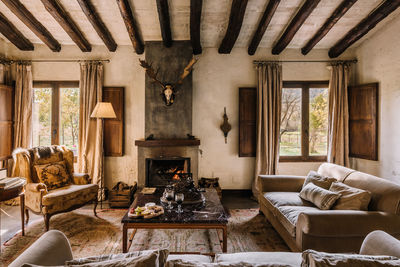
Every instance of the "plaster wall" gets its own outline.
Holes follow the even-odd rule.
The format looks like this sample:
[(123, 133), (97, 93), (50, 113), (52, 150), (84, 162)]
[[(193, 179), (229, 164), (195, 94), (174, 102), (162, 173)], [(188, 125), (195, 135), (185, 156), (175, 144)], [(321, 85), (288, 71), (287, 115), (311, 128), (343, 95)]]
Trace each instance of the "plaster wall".
[(377, 32), (362, 44), (356, 51), (358, 62), (355, 80), (359, 84), (378, 82), (380, 87), (379, 98), (379, 117), (378, 121), (379, 129), (379, 149), (378, 147), (379, 156), (378, 161), (372, 161), (360, 159), (352, 159), (352, 167), (362, 171), (387, 178), (400, 183), (400, 122), (399, 118), (400, 110), (400, 52), (399, 48), (400, 44), (400, 37), (399, 33), (400, 23), (400, 19), (391, 21), (383, 30)]
[[(302, 56), (299, 50), (288, 49), (278, 56), (272, 56), (269, 49), (259, 49), (254, 56), (248, 56), (246, 48), (234, 48), (230, 54), (226, 55), (218, 54), (217, 48), (205, 48), (198, 62), (195, 66), (193, 74), (193, 134), (201, 140), (199, 159), (199, 177), (220, 177), (220, 182), (223, 189), (250, 189), (252, 180), (254, 176), (254, 158), (238, 158), (238, 87), (256, 86), (257, 82), (253, 60), (328, 60), (327, 50), (313, 50), (307, 57)], [(139, 65), (139, 58), (144, 59), (144, 55), (139, 56), (135, 54), (131, 46), (119, 46), (116, 52), (111, 53), (103, 46), (94, 46), (91, 53), (83, 53), (75, 46), (63, 46), (60, 53), (53, 53), (44, 45), (35, 45), (35, 52), (23, 52), (8, 44), (3, 53), (10, 59), (110, 59), (111, 63), (105, 63), (104, 73), (105, 75), (104, 86), (125, 86), (125, 153), (123, 157), (107, 157), (105, 166), (106, 186), (110, 187), (118, 181), (130, 183), (138, 180), (137, 156), (138, 150), (134, 143), (135, 139), (144, 139), (145, 99), (145, 72)], [(45, 63), (33, 63), (33, 80), (79, 80), (79, 63)], [(329, 80), (329, 73), (326, 63), (283, 63), (283, 80)], [(279, 167), (279, 174), (290, 174), (305, 175), (311, 170), (317, 169), (321, 163), (281, 163)], [(228, 143), (224, 144), (224, 137), (219, 127), (222, 122), (223, 108), (227, 107), (227, 112), (232, 129), (228, 137)], [(353, 58), (354, 54), (350, 49), (342, 58)]]

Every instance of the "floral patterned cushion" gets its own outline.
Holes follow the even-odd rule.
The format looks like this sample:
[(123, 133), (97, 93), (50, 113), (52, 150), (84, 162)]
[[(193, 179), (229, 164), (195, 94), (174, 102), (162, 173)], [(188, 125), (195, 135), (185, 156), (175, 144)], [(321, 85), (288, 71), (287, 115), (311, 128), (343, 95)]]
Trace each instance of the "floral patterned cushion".
[(58, 161), (60, 162), (48, 163), (50, 164), (36, 165), (34, 167), (35, 169), (40, 182), (45, 184), (46, 185), (48, 190), (50, 190), (63, 187), (69, 184), (70, 184), (71, 180), (70, 176), (67, 171), (65, 162), (63, 161)]

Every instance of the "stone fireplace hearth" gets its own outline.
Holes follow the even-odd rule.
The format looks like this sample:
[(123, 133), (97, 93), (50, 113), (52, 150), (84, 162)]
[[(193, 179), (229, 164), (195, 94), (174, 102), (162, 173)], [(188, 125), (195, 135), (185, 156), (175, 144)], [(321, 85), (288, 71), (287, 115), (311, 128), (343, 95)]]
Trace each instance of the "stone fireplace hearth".
[(169, 139), (165, 140), (137, 140), (135, 143), (138, 148), (138, 187), (142, 188), (149, 185), (154, 186), (154, 184), (146, 182), (149, 161), (150, 159), (163, 160), (167, 160), (176, 159), (181, 160), (183, 159), (190, 163), (184, 171), (192, 173), (193, 180), (197, 185), (198, 177), (198, 157), (200, 140), (174, 139)]

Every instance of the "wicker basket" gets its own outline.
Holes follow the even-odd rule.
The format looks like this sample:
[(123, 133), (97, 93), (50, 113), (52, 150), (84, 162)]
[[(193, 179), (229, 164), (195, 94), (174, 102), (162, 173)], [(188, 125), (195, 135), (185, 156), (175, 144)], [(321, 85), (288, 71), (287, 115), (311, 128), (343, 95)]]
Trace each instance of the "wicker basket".
[(131, 204), (132, 203), (134, 194), (137, 188), (137, 185), (135, 181), (134, 185), (130, 186), (122, 182), (118, 182), (109, 193), (109, 204), (111, 208), (128, 208)]

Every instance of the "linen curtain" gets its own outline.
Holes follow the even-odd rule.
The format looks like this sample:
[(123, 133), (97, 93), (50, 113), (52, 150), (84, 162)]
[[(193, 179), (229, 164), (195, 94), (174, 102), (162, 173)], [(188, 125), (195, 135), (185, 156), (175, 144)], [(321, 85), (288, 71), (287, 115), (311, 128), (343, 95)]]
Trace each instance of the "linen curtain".
[(329, 162), (349, 167), (349, 142), (348, 138), (349, 134), (348, 123), (349, 118), (348, 115), (348, 90), (347, 92), (350, 70), (350, 63), (334, 63), (331, 67), (331, 77), (329, 85), (329, 102), (328, 125), (328, 152), (327, 158)]
[(257, 98), (257, 142), (255, 168), (255, 178), (253, 181), (252, 188), (253, 194), (257, 199), (259, 190), (258, 189), (257, 178), (259, 174), (276, 174), (278, 165), (279, 155), (280, 122), (281, 112), (282, 73), (282, 69), (281, 65), (274, 63), (268, 64), (259, 64), (257, 67), (258, 75)]
[(103, 128), (101, 119), (91, 119), (90, 117), (93, 110), (97, 103), (98, 102), (102, 101), (103, 71), (103, 66), (101, 62), (80, 62), (80, 81), (79, 85), (80, 89), (79, 138), (79, 143), (78, 166), (79, 172), (88, 173), (92, 179), (92, 183), (98, 184), (100, 188), (104, 188), (103, 169)]
[(16, 66), (16, 79), (15, 90), (14, 125), (14, 147), (30, 148), (32, 144), (32, 116), (33, 94), (33, 85), (31, 67), (30, 63), (18, 63)]

